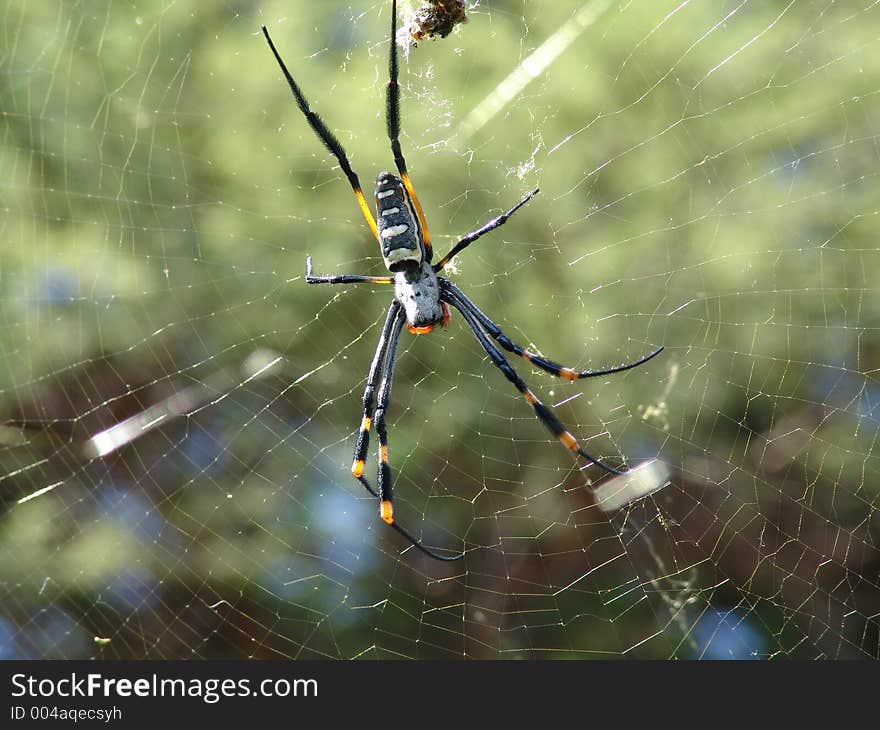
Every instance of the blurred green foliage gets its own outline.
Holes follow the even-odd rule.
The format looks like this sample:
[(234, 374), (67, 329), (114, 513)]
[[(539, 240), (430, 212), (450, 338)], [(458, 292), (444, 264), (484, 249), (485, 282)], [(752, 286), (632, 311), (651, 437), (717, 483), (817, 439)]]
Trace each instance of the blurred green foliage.
[[(588, 2), (481, 2), (451, 37), (410, 48), (402, 66), (404, 149), (439, 252), (538, 185), (543, 192), (505, 226), (461, 255), (453, 279), (515, 339), (573, 367), (594, 367), (631, 360), (664, 343), (663, 357), (625, 376), (569, 385), (514, 363), (594, 453), (633, 463), (657, 455), (669, 465), (671, 484), (655, 498), (608, 520), (591, 501), (586, 479), (484, 357), (458, 317), (445, 332), (403, 340), (390, 435), (401, 521), (432, 545), (473, 549), (464, 566), (438, 566), (405, 552), (347, 474), (363, 382), (390, 292), (353, 287), (305, 287), (305, 255), (321, 273), (381, 273), (381, 259), (341, 173), (300, 116), (258, 30), (264, 22), (308, 98), (345, 145), (368, 194), (374, 174), (393, 165), (383, 125), (390, 3), (7, 2), (3, 7), (0, 307), (2, 436), (0, 550), (5, 651), (8, 656), (567, 657), (702, 655), (700, 619), (733, 606), (756, 635), (740, 639), (753, 655), (877, 655), (874, 582), (853, 580), (842, 594), (818, 566), (824, 558), (857, 579), (876, 574), (876, 415), (877, 325), (878, 11), (839, 4), (596, 3), (595, 23), (574, 22)], [(253, 382), (238, 374), (234, 389), (103, 459), (83, 457), (87, 437), (220, 371), (234, 372), (257, 347), (283, 355), (283, 371)], [(461, 123), (513, 74), (535, 71), (535, 79), (472, 134)], [(22, 505), (16, 501), (52, 484), (57, 488)], [(857, 546), (858, 558), (840, 557), (842, 542)], [(571, 42), (546, 68), (543, 54)]]

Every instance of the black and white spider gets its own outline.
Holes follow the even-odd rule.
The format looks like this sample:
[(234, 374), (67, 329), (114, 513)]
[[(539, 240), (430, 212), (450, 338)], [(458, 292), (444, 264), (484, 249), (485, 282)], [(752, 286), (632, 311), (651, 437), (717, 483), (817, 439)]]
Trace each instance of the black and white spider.
[[(602, 376), (635, 368), (661, 353), (662, 347), (634, 362), (600, 370), (575, 371), (532, 353), (511, 341), (455, 284), (437, 275), (459, 253), (486, 233), (501, 226), (539, 191), (531, 190), (513, 207), (460, 239), (447, 255), (431, 266), (433, 250), (424, 212), (410, 180), (399, 141), (400, 118), (396, 29), (396, 0), (393, 0), (386, 115), (387, 131), (399, 176), (383, 171), (377, 177), (375, 195), (378, 219), (374, 220), (356, 176), (339, 141), (311, 109), (275, 47), (265, 26), (261, 28), (302, 113), (327, 150), (337, 159), (354, 192), (365, 219), (380, 246), (390, 276), (338, 275), (315, 275), (307, 258), (307, 284), (338, 284), (369, 283), (396, 287), (369, 372), (362, 400), (363, 412), (351, 472), (380, 503), (380, 517), (423, 553), (438, 560), (451, 561), (461, 559), (465, 553), (449, 556), (435, 553), (394, 521), (391, 471), (388, 462), (386, 415), (389, 404), (397, 347), (404, 323), (412, 334), (427, 334), (438, 324), (445, 327), (449, 320), (449, 304), (460, 312), (491, 360), (532, 406), (539, 420), (569, 449), (611, 474), (622, 474), (625, 470), (614, 468), (587, 453), (555, 415), (534, 394), (493, 343), (556, 376), (573, 381), (582, 378)], [(374, 424), (379, 440), (379, 470), (376, 490), (363, 475), (370, 430)]]

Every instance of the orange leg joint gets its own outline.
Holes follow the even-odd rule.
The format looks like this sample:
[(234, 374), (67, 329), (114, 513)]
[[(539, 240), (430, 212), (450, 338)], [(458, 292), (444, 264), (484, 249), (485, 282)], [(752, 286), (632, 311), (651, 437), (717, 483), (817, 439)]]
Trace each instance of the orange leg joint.
[(380, 507), (380, 516), (383, 521), (390, 525), (394, 523), (393, 516), (393, 508), (392, 503), (388, 500), (382, 500)]

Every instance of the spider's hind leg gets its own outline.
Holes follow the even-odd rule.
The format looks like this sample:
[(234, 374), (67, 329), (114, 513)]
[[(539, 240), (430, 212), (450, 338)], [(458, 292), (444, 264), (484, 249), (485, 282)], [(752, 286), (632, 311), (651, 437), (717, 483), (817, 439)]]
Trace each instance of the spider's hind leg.
[(399, 74), (396, 40), (397, 2), (393, 0), (391, 14), (391, 28), (389, 58), (389, 79), (386, 92), (386, 128), (396, 166), (414, 208), (422, 234), (422, 239), (425, 249), (425, 259), (430, 262), (433, 252), (430, 234), (422, 206), (416, 193), (410, 178), (400, 142), (400, 90), (398, 78)]
[(345, 151), (338, 139), (330, 130), (320, 116), (312, 110), (301, 89), (294, 79), (273, 42), (265, 25), (261, 25), (261, 30), (287, 82), (296, 103), (312, 129), (330, 153), (336, 158), (352, 189), (364, 217), (374, 237), (379, 240), (376, 222), (367, 204), (357, 175), (352, 168)]

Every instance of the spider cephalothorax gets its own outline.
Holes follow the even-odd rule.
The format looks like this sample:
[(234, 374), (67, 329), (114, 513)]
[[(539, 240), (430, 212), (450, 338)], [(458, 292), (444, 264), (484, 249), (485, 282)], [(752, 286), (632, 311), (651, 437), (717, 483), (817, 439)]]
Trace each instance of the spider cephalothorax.
[(450, 319), (447, 305), (441, 299), (441, 291), (437, 275), (426, 261), (417, 264), (406, 265), (395, 273), (395, 297), (402, 307), (407, 320), (407, 328), (414, 334), (425, 334), (431, 331), (437, 323), (445, 327)]
[[(432, 245), (423, 210), (410, 180), (399, 141), (400, 123), (396, 28), (396, 0), (393, 0), (386, 115), (388, 136), (399, 176), (383, 171), (377, 178), (375, 195), (377, 219), (373, 218), (358, 180), (339, 141), (311, 109), (277, 51), (264, 25), (262, 30), (301, 111), (326, 148), (336, 157), (354, 192), (364, 218), (381, 248), (382, 256), (391, 276), (344, 275), (315, 275), (308, 257), (306, 280), (308, 284), (340, 284), (363, 283), (394, 286), (394, 294), (369, 371), (362, 400), (363, 410), (351, 472), (380, 503), (380, 517), (421, 551), (438, 560), (457, 560), (465, 555), (442, 555), (425, 546), (395, 521), (385, 416), (389, 405), (397, 347), (405, 323), (413, 334), (425, 334), (449, 321), (449, 305), (458, 310), (493, 363), (530, 404), (539, 420), (571, 451), (613, 475), (624, 472), (588, 454), (552, 411), (535, 396), (497, 347), (521, 357), (547, 373), (569, 380), (600, 376), (632, 369), (661, 353), (662, 347), (631, 363), (603, 369), (580, 371), (560, 365), (517, 345), (453, 283), (438, 275), (454, 257), (481, 236), (501, 226), (539, 191), (535, 189), (524, 195), (516, 205), (460, 239), (446, 255), (432, 265)], [(363, 475), (369, 443), (369, 434), (374, 427), (379, 440), (379, 466), (376, 490)]]

